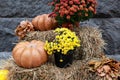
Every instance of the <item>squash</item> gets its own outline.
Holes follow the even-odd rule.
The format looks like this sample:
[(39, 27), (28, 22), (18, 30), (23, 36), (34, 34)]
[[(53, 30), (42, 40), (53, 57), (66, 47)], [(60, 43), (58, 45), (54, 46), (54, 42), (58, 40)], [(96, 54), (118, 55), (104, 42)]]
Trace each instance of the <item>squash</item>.
[(49, 17), (49, 14), (41, 14), (43, 15), (39, 15), (34, 18), (33, 17), (32, 23), (36, 30), (46, 31), (49, 30), (54, 29), (57, 25), (57, 23), (55, 19), (51, 17)]
[(41, 65), (47, 61), (47, 54), (45, 50), (44, 49), (44, 42), (35, 40), (30, 41), (32, 42), (25, 41), (23, 42), (19, 42), (14, 48), (12, 52), (12, 55), (17, 65), (25, 68), (30, 68), (37, 67)]

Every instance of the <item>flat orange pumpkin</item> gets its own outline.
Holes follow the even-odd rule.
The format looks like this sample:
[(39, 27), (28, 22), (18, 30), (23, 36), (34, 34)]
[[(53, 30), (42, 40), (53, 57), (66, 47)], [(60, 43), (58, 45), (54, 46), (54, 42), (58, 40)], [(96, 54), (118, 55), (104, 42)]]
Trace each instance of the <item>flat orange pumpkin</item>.
[(12, 52), (12, 55), (17, 65), (18, 65), (25, 68), (30, 68), (37, 67), (41, 65), (46, 62), (48, 57), (47, 58), (47, 54), (45, 50), (44, 49), (44, 42), (35, 40), (33, 40), (30, 42), (26, 41), (18, 43), (14, 48)]

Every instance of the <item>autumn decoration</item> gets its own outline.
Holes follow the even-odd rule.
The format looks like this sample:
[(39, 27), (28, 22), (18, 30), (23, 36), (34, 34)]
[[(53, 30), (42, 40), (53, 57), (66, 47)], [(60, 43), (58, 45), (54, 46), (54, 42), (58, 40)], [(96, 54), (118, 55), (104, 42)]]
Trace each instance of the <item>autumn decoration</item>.
[(78, 26), (77, 27), (79, 26), (79, 22), (82, 21), (88, 20), (89, 18), (93, 17), (94, 14), (96, 14), (96, 4), (97, 4), (96, 0), (53, 0), (50, 4), (52, 7), (52, 13), (48, 16), (54, 17), (57, 21), (59, 25), (68, 25), (66, 26), (62, 26), (65, 27), (70, 28), (74, 26)]
[[(110, 58), (106, 57), (103, 51), (103, 49), (105, 49), (106, 42), (103, 40), (101, 31), (97, 28), (89, 27), (90, 26), (79, 27), (80, 22), (87, 20), (88, 20), (93, 17), (96, 13), (97, 0), (51, 0), (50, 5), (52, 9), (52, 13), (38, 15), (34, 18), (33, 18), (31, 22), (27, 20), (21, 21), (15, 30), (15, 34), (19, 37), (19, 41), (15, 46), (12, 51), (12, 58), (8, 60), (7, 64), (6, 69), (0, 70), (0, 80), (53, 80), (116, 80), (120, 78), (120, 62)], [(65, 69), (61, 69), (61, 68), (65, 68)]]
[(23, 20), (25, 21), (21, 21), (19, 25), (16, 27), (15, 32), (15, 33), (19, 38), (20, 39), (24, 38), (26, 34), (27, 33), (31, 31), (34, 31), (34, 28), (31, 22), (27, 20)]
[(12, 52), (12, 55), (17, 65), (18, 65), (25, 68), (31, 68), (36, 67), (41, 65), (47, 61), (47, 55), (45, 50), (44, 49), (44, 42), (40, 41), (33, 40), (30, 42), (26, 41), (20, 42), (15, 46)]
[(88, 63), (90, 67), (89, 66), (90, 70), (91, 71), (95, 72), (99, 75), (98, 76), (105, 78), (105, 80), (117, 80), (118, 78), (119, 76), (120, 78), (120, 62), (117, 61), (109, 58), (105, 58), (105, 56), (103, 59), (97, 60), (98, 59), (89, 61), (89, 63)]
[(36, 30), (47, 31), (45, 30), (50, 30), (55, 28), (57, 24), (56, 20), (53, 18), (47, 16), (50, 14), (41, 14), (43, 15), (39, 15), (34, 18), (33, 17), (32, 23)]

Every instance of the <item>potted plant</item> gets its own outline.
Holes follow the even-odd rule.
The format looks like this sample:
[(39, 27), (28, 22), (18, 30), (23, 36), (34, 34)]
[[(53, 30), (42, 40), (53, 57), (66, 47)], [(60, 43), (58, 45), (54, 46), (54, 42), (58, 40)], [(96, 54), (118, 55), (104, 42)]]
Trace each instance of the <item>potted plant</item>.
[(48, 16), (54, 17), (55, 17), (55, 18), (59, 25), (61, 25), (63, 27), (72, 28), (73, 26), (77, 26), (77, 27), (79, 26), (79, 22), (82, 21), (87, 20), (93, 16), (95, 13), (96, 15), (96, 4), (97, 4), (96, 0), (53, 0), (50, 4), (52, 7), (52, 13)]
[(73, 32), (70, 30), (66, 28), (58, 28), (54, 30), (55, 34), (56, 34), (55, 39), (51, 42), (46, 41), (45, 46), (46, 47), (44, 47), (47, 52), (49, 55), (54, 54), (55, 60), (55, 62), (56, 66), (61, 67), (61, 68), (69, 66), (69, 64), (72, 64), (74, 51), (76, 48), (76, 47), (80, 47), (80, 41), (78, 37), (76, 36), (75, 32)]

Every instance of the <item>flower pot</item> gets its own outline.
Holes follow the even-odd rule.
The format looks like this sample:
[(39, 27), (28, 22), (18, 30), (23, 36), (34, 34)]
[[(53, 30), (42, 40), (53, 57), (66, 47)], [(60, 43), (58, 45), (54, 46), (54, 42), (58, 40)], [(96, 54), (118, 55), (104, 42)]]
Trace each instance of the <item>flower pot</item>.
[(63, 27), (73, 30), (73, 27), (79, 27), (79, 23), (81, 22), (74, 22), (74, 24), (73, 24), (70, 22), (65, 22), (67, 23), (63, 23), (62, 26)]
[(63, 68), (67, 67), (71, 65), (73, 60), (73, 55), (74, 51), (70, 50), (72, 51), (68, 51), (67, 55), (66, 53), (65, 55), (60, 52), (56, 52), (54, 55), (55, 61), (55, 65), (58, 67)]

